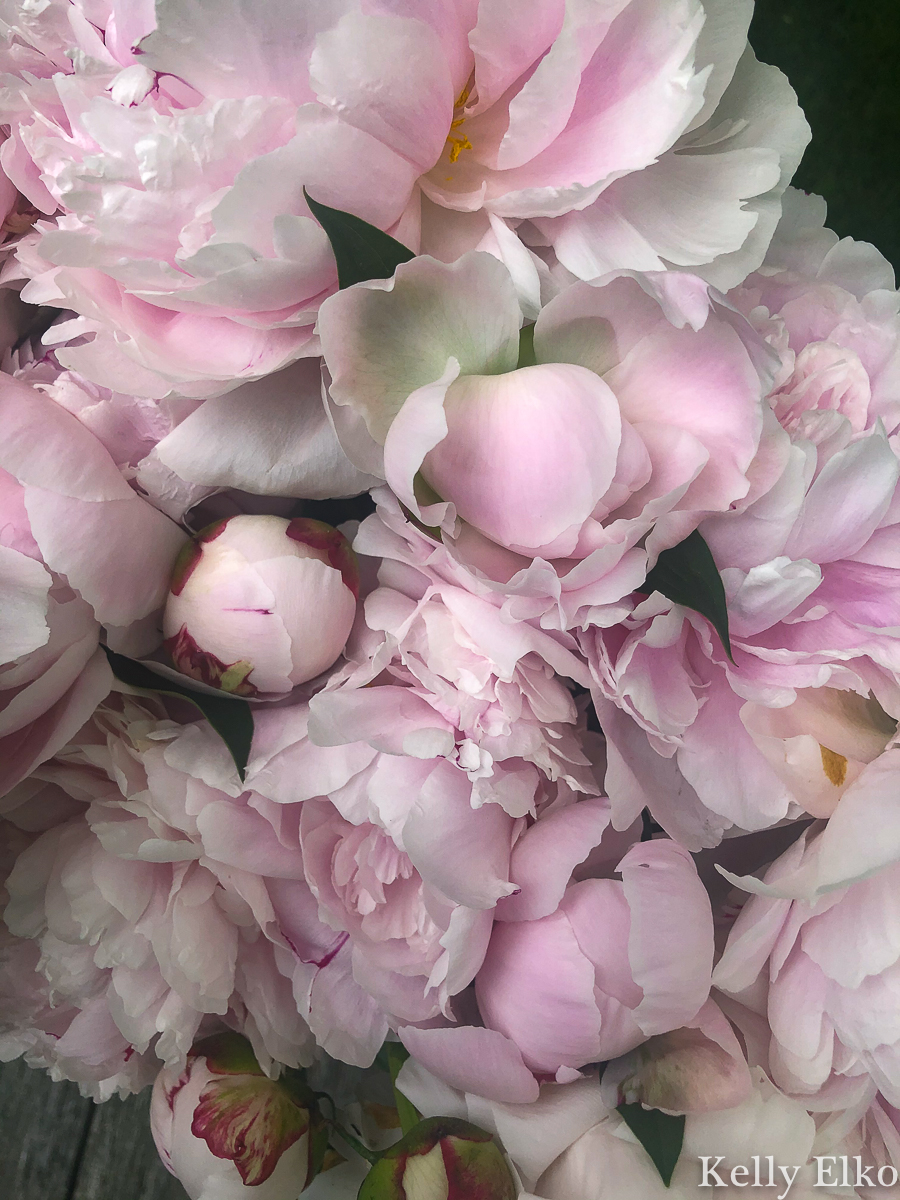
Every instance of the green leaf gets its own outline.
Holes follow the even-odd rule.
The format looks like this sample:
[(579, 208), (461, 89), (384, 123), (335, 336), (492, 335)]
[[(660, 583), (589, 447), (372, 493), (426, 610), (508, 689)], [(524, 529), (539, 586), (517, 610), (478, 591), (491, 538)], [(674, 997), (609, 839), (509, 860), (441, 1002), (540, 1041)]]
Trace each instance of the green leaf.
[(519, 344), (518, 369), (535, 365), (537, 363), (534, 344), (535, 323), (524, 325), (520, 331)]
[(662, 552), (653, 568), (648, 574), (643, 585), (635, 590), (648, 595), (656, 590), (675, 603), (694, 610), (709, 620), (719, 635), (730, 660), (734, 661), (730, 642), (728, 613), (723, 583), (709, 547), (700, 533), (696, 530), (679, 544)]
[(399, 1071), (410, 1054), (401, 1043), (391, 1042), (386, 1044), (388, 1067), (392, 1081), (394, 1097), (403, 1135), (408, 1133), (422, 1120), (421, 1115), (415, 1107), (398, 1088), (396, 1082)]
[(646, 1109), (639, 1103), (630, 1104), (622, 1103), (616, 1109), (649, 1155), (661, 1177), (665, 1186), (669, 1188), (675, 1167), (683, 1145), (685, 1122), (685, 1115), (673, 1116), (656, 1109)]
[(343, 289), (367, 280), (391, 278), (399, 265), (414, 258), (413, 252), (392, 237), (358, 217), (315, 201), (304, 188), (304, 196), (311, 211), (319, 222), (329, 239), (337, 264), (339, 288)]
[(254, 730), (252, 710), (245, 700), (213, 696), (192, 690), (155, 673), (140, 663), (103, 647), (114, 675), (118, 680), (138, 690), (177, 697), (193, 704), (207, 720), (225, 744), (235, 763), (240, 779), (244, 781)]

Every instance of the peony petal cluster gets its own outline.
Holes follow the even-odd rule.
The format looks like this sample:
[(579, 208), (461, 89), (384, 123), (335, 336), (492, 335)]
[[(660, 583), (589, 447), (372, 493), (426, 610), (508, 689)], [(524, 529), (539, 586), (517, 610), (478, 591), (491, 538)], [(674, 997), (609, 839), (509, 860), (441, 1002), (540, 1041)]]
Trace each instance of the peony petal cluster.
[(761, 830), (786, 818), (832, 816), (844, 795), (869, 786), (889, 763), (900, 710), (895, 639), (898, 454), (889, 396), (897, 364), (898, 296), (884, 287), (890, 270), (873, 248), (847, 240), (839, 244), (816, 224), (816, 208), (794, 196), (791, 215), (774, 249), (772, 266), (731, 295), (781, 358), (748, 494), (737, 506), (698, 525), (721, 574), (727, 600), (733, 659), (729, 658), (706, 621), (658, 594), (643, 598), (617, 628), (578, 635), (592, 669), (598, 715), (607, 737), (610, 764), (605, 783), (621, 821), (630, 821), (646, 805), (667, 830), (693, 849), (714, 845), (726, 830)]
[(900, 1029), (897, 1022), (900, 714), (900, 292), (879, 251), (826, 229), (824, 203), (787, 187), (810, 135), (789, 83), (748, 48), (752, 0), (46, 0), (0, 3), (0, 1060), (20, 1057), (100, 1101), (154, 1084), (151, 1122), (161, 1157), (194, 1200), (402, 1195), (419, 1200), (622, 1200), (694, 1196), (710, 1158), (728, 1196), (747, 1186), (746, 1164), (771, 1162), (792, 1198), (869, 1193), (870, 1184), (821, 1178), (827, 1157), (869, 1164), (885, 1197), (900, 1194)]
[(715, 299), (701, 280), (680, 274), (618, 276), (607, 281), (566, 287), (542, 309), (535, 323), (525, 323), (510, 270), (486, 253), (475, 252), (448, 266), (424, 257), (399, 267), (391, 284), (358, 284), (324, 303), (318, 321), (337, 433), (352, 462), (383, 477), (406, 509), (440, 538), (465, 566), (496, 581), (515, 601), (514, 613), (565, 629), (580, 623), (613, 623), (624, 614), (619, 602), (641, 583), (660, 552), (686, 538), (709, 512), (727, 511), (752, 492), (748, 472), (758, 452), (774, 356), (753, 327)]
[(615, 268), (701, 267), (727, 287), (758, 266), (778, 219), (781, 198), (809, 137), (808, 127), (781, 72), (759, 64), (745, 43), (753, 4), (743, 0), (730, 7), (696, 0), (531, 3), (526, 15), (494, 0), (463, 4), (270, 3), (263, 14), (243, 3), (218, 14), (214, 4), (55, 1), (24, 10), (10, 1), (4, 7), (4, 85), (0, 108), (10, 128), (0, 165), (40, 218), (17, 250), (13, 277), (27, 278), (26, 300), (74, 310), (72, 329), (90, 340), (66, 352), (66, 361), (97, 383), (150, 395), (221, 392), (316, 352), (313, 328), (318, 305), (336, 286), (327, 237), (310, 213), (304, 195), (363, 218), (418, 250), (452, 258), (478, 245), (516, 241), (513, 229), (525, 221), (537, 246), (549, 245), (568, 271), (588, 280)]

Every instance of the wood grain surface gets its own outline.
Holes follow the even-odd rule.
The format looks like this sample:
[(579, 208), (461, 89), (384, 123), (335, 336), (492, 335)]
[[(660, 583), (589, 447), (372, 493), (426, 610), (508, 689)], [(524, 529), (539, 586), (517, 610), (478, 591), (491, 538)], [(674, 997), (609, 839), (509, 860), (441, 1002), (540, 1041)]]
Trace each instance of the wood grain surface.
[(149, 1092), (123, 1100), (114, 1098), (99, 1106), (81, 1097), (75, 1084), (51, 1082), (46, 1073), (31, 1069), (20, 1062), (0, 1065), (0, 1196), (4, 1200), (186, 1200), (186, 1195), (176, 1180), (162, 1167), (150, 1135), (148, 1120)]

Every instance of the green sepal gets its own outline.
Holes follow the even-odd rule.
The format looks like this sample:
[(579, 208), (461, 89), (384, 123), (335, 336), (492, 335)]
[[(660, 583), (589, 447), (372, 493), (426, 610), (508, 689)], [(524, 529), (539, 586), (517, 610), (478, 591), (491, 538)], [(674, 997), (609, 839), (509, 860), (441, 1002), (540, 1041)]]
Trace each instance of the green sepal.
[(199, 710), (225, 744), (236, 766), (240, 779), (244, 782), (254, 731), (252, 709), (246, 701), (238, 698), (226, 699), (191, 690), (168, 678), (157, 674), (137, 661), (118, 654), (103, 646), (115, 679), (141, 691), (172, 696), (190, 702)]
[(409, 1159), (428, 1154), (440, 1143), (447, 1180), (447, 1200), (516, 1200), (517, 1189), (501, 1148), (490, 1134), (467, 1121), (448, 1117), (433, 1117), (422, 1120), (397, 1142), (385, 1150), (366, 1176), (358, 1194), (358, 1200), (407, 1200), (403, 1182)]
[(679, 544), (661, 552), (655, 565), (637, 591), (649, 595), (656, 590), (673, 602), (696, 611), (709, 620), (718, 634), (730, 660), (734, 661), (730, 642), (727, 606), (723, 583), (709, 547), (699, 531), (695, 530)]
[(230, 1031), (224, 1031), (205, 1038), (191, 1046), (191, 1056), (204, 1056), (209, 1071), (215, 1074), (230, 1075), (264, 1075), (249, 1041), (240, 1034)]
[(639, 1103), (622, 1103), (616, 1109), (651, 1158), (665, 1186), (669, 1187), (683, 1145), (685, 1125), (685, 1115), (672, 1116), (657, 1109), (646, 1109)]
[(367, 280), (391, 278), (399, 265), (416, 257), (411, 250), (383, 231), (352, 214), (325, 205), (313, 199), (304, 187), (304, 196), (310, 209), (328, 237), (337, 265), (339, 289), (343, 289)]
[(406, 1164), (406, 1156), (398, 1158), (382, 1157), (372, 1165), (361, 1185), (356, 1200), (405, 1200), (405, 1193), (401, 1184)]

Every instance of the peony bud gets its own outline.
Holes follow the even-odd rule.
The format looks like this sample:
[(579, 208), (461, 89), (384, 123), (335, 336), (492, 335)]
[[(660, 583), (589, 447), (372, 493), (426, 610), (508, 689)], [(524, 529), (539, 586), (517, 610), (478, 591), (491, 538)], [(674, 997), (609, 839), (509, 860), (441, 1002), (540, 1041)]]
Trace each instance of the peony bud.
[(237, 1200), (251, 1196), (256, 1200), (294, 1200), (321, 1169), (328, 1141), (327, 1127), (308, 1088), (293, 1074), (274, 1081), (263, 1074), (246, 1039), (234, 1033), (224, 1033), (201, 1041), (190, 1053), (184, 1072), (162, 1069), (155, 1083), (151, 1103), (151, 1132), (163, 1163), (180, 1181), (191, 1200)]
[(502, 1151), (489, 1134), (468, 1122), (456, 1118), (436, 1117), (421, 1121), (409, 1133), (387, 1150), (371, 1169), (359, 1191), (358, 1200), (516, 1200), (518, 1190)]
[(240, 696), (287, 691), (321, 673), (339, 657), (354, 622), (359, 584), (355, 555), (343, 535), (331, 526), (315, 520), (243, 515), (209, 525), (184, 549), (176, 564), (164, 617), (165, 645), (177, 669), (197, 680)]

